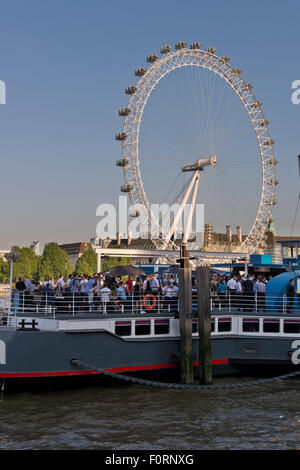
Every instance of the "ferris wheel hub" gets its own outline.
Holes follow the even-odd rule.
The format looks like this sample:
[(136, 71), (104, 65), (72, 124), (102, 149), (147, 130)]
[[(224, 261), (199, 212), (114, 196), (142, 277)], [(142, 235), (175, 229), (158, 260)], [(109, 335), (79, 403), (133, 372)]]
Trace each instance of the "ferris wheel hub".
[(202, 171), (204, 167), (209, 166), (216, 166), (217, 162), (216, 156), (213, 156), (207, 159), (200, 159), (196, 162), (191, 164), (185, 165), (181, 167), (182, 171), (182, 172), (195, 171)]

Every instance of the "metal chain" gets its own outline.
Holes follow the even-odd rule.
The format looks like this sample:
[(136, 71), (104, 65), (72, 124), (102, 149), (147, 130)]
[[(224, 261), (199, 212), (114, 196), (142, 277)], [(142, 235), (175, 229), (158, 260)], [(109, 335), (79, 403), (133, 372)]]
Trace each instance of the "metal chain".
[(261, 385), (277, 381), (281, 381), (295, 376), (300, 375), (300, 370), (287, 374), (282, 375), (275, 377), (246, 382), (243, 382), (235, 384), (209, 385), (187, 385), (174, 383), (170, 383), (160, 382), (136, 378), (117, 373), (111, 372), (103, 369), (99, 369), (76, 359), (71, 361), (73, 365), (80, 365), (89, 369), (96, 370), (100, 374), (106, 375), (116, 379), (137, 384), (150, 386), (164, 388), (179, 390), (203, 390), (226, 389), (240, 388), (258, 385)]

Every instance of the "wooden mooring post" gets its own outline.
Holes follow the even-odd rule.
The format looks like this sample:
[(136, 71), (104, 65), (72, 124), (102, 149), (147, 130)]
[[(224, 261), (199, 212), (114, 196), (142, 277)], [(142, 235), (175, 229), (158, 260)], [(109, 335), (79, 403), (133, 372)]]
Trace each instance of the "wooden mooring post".
[(193, 361), (192, 338), (192, 273), (189, 264), (189, 255), (184, 245), (181, 248), (180, 264), (179, 273), (179, 312), (180, 334), (180, 356), (181, 378), (181, 383), (186, 384), (192, 384), (194, 379), (193, 374)]
[(202, 266), (196, 268), (197, 290), (198, 318), (199, 346), (199, 384), (210, 385), (212, 382), (212, 363), (211, 340), (211, 319), (210, 296), (210, 270), (209, 266)]

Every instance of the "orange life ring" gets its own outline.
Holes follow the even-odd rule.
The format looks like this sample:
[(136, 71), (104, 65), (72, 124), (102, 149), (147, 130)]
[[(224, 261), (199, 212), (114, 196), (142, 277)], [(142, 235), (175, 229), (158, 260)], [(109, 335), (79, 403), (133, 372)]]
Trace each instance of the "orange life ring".
[[(155, 296), (151, 294), (146, 294), (143, 299), (143, 304), (146, 309), (151, 310), (154, 308), (155, 308), (156, 304), (157, 304)], [(146, 303), (147, 301), (147, 299), (151, 299), (154, 301), (150, 305)]]

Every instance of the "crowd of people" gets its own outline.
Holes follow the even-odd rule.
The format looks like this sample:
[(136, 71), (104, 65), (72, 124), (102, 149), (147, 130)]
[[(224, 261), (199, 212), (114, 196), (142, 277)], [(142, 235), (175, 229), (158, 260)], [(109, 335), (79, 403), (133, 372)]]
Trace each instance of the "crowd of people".
[(73, 273), (66, 279), (62, 273), (57, 280), (53, 280), (46, 276), (42, 282), (36, 279), (29, 280), (24, 276), (13, 282), (12, 310), (17, 311), (36, 311), (44, 309), (54, 309), (58, 313), (74, 313), (80, 311), (117, 312), (123, 312), (135, 309), (141, 312), (148, 310), (155, 312), (158, 308), (165, 309), (172, 312), (178, 310), (178, 285), (174, 275), (169, 274), (163, 278), (154, 274), (146, 276), (137, 276), (133, 280), (131, 276), (126, 276), (127, 280), (122, 280), (122, 277), (111, 277), (95, 273), (91, 276)]
[[(62, 273), (56, 281), (46, 276), (42, 282), (36, 279), (29, 280), (24, 276), (13, 282), (12, 310), (17, 311), (37, 311), (44, 309), (54, 309), (59, 313), (85, 311), (94, 312), (120, 312), (137, 311), (142, 313), (148, 311), (166, 310), (170, 312), (178, 312), (178, 279), (174, 274), (138, 276), (134, 278), (127, 276), (125, 281), (120, 277), (111, 277), (95, 273), (91, 276), (74, 273), (67, 278)], [(245, 311), (266, 311), (266, 286), (272, 276), (267, 277), (260, 275), (217, 275), (211, 275), (210, 284), (212, 303), (213, 308), (232, 308)], [(295, 290), (293, 278), (287, 286), (287, 311), (293, 311)], [(193, 298), (196, 302), (196, 281), (193, 277)]]
[[(231, 275), (225, 276), (215, 275), (211, 277), (211, 282), (210, 287), (214, 305), (229, 306), (238, 310), (249, 311), (259, 311), (266, 312), (266, 284), (272, 279), (271, 275), (267, 277), (262, 275), (248, 274), (249, 275)], [(295, 289), (294, 286), (294, 279), (291, 279), (288, 284), (286, 289), (287, 299), (287, 312), (289, 313), (293, 310)]]

